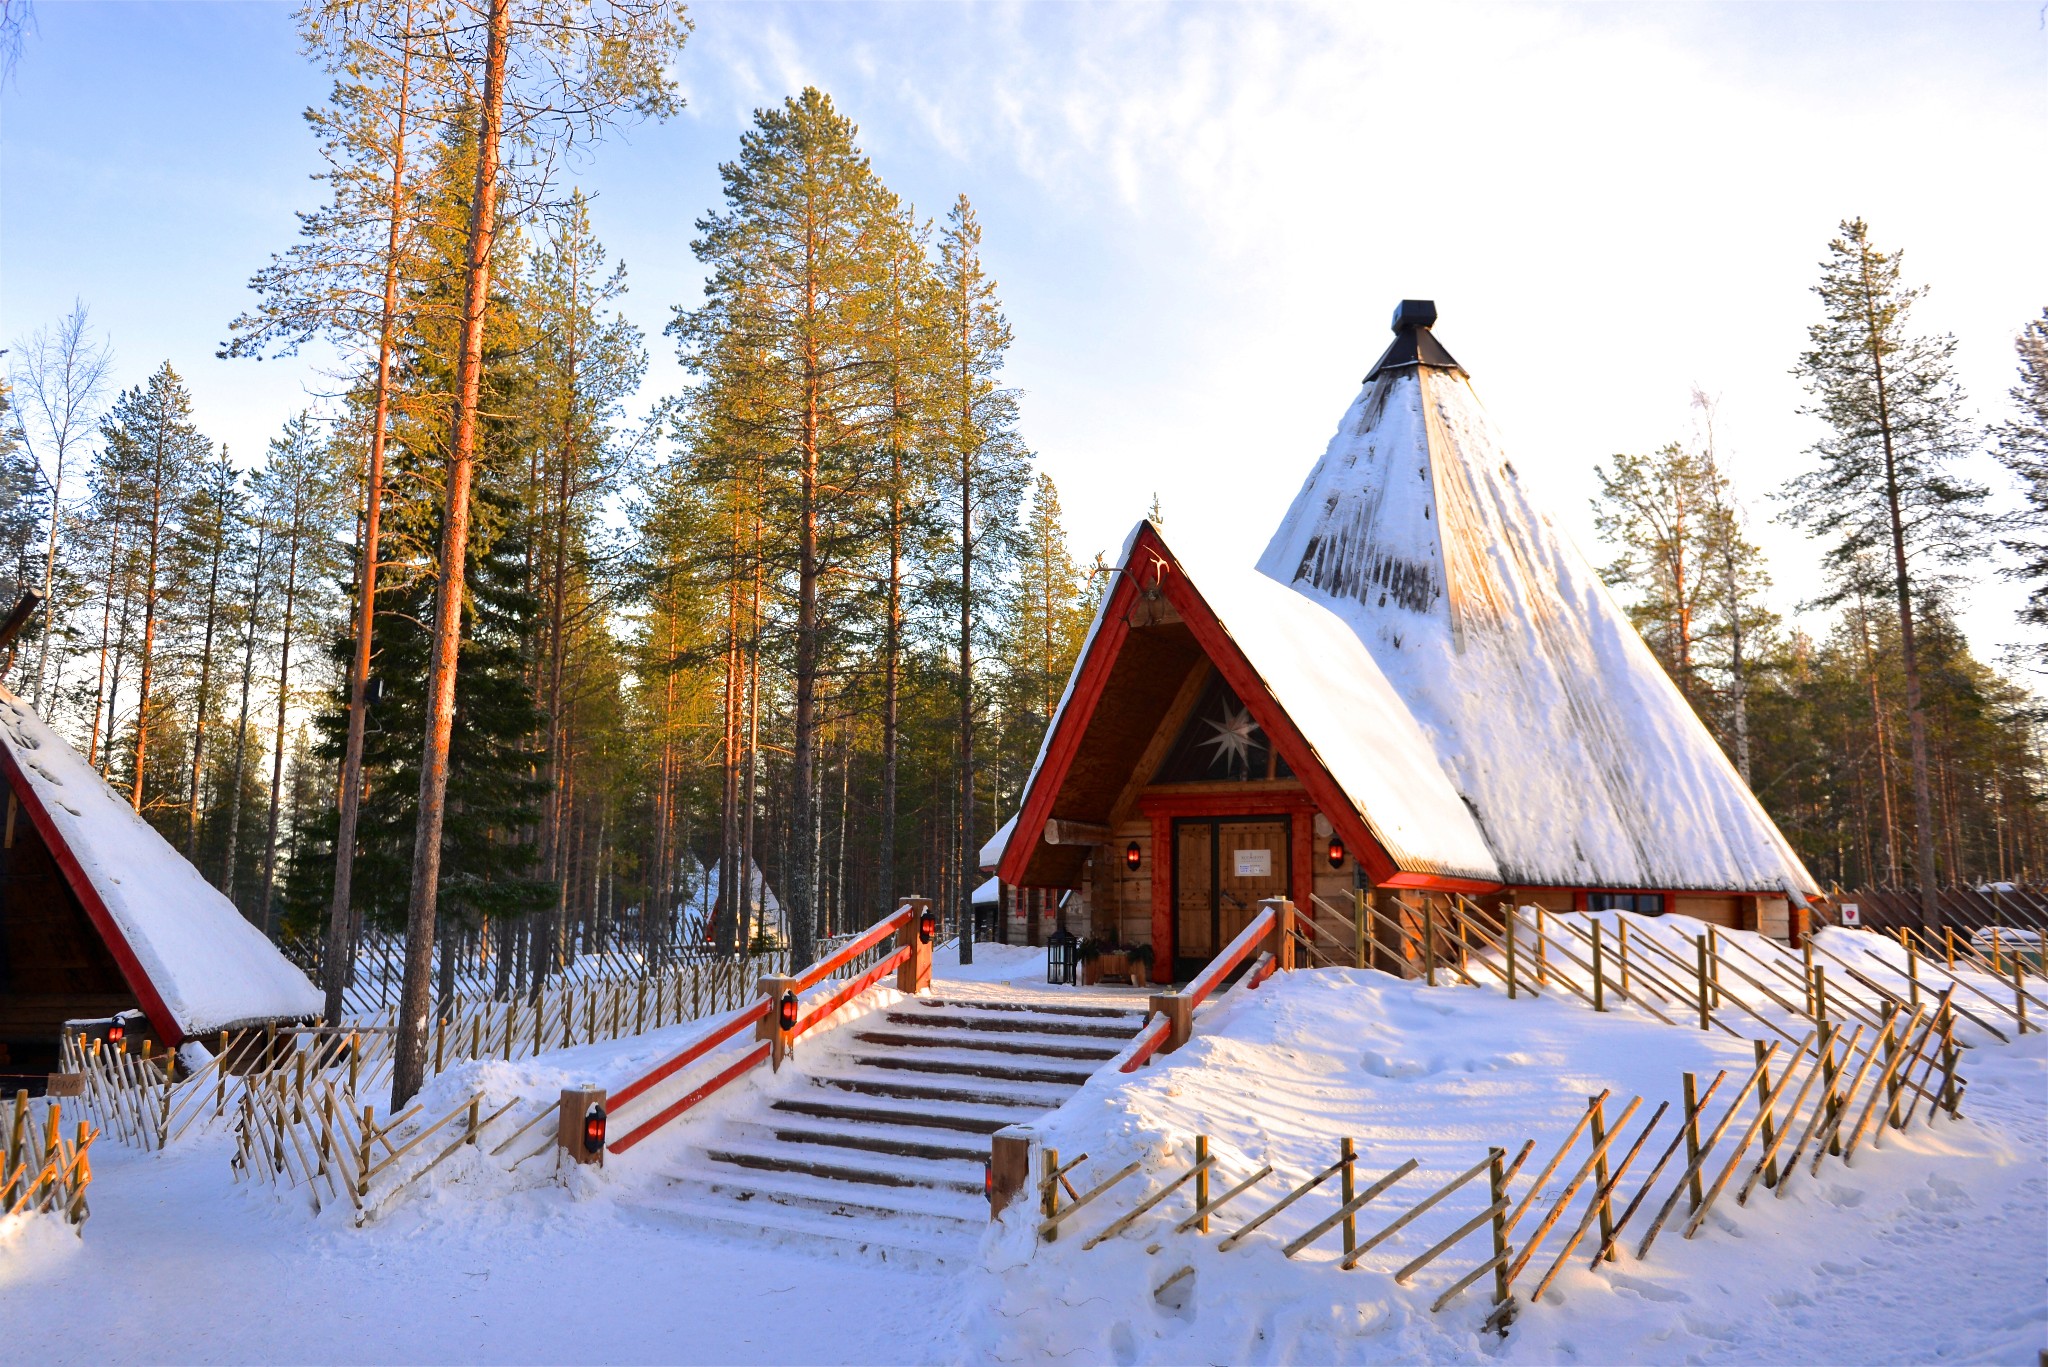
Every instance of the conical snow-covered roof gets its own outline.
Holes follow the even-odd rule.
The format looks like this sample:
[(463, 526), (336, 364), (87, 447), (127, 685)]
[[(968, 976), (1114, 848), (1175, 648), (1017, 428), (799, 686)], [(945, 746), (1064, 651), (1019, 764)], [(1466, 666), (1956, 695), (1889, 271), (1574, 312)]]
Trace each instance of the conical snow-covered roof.
[(1396, 342), (1374, 367), (1259, 562), (1260, 571), (1328, 607), (1352, 627), (1436, 751), (1437, 759), (1475, 817), (1507, 883), (1518, 885), (1807, 893), (1813, 880), (1586, 561), (1532, 500), (1465, 374), (1431, 333), (1435, 307), (1409, 300), (1395, 316)]

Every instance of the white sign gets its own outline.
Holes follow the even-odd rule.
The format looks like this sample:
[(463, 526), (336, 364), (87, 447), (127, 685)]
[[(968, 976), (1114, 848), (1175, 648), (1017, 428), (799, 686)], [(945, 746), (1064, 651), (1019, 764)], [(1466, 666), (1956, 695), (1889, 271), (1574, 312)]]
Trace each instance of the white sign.
[(1846, 926), (1860, 926), (1860, 904), (1846, 903), (1841, 905), (1841, 914), (1842, 924)]
[(1235, 852), (1235, 876), (1239, 878), (1261, 878), (1270, 877), (1272, 873), (1272, 851), (1264, 849), (1244, 849)]

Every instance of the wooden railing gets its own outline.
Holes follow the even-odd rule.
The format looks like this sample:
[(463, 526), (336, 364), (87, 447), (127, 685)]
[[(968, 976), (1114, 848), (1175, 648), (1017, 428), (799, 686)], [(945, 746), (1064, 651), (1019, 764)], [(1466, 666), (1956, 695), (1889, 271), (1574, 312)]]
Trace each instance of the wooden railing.
[(1118, 1072), (1129, 1073), (1139, 1069), (1158, 1052), (1175, 1050), (1192, 1032), (1193, 1013), (1226, 977), (1269, 940), (1273, 947), (1255, 962), (1242, 981), (1248, 989), (1255, 988), (1280, 967), (1292, 967), (1294, 908), (1288, 901), (1267, 901), (1237, 936), (1178, 993), (1155, 994), (1150, 1000), (1153, 1016), (1117, 1061)]
[[(783, 1048), (894, 972), (915, 991), (929, 981), (930, 943), (920, 924), (926, 904), (914, 899), (792, 978), (763, 977), (764, 993), (758, 1000), (609, 1097), (608, 1108), (615, 1114), (752, 1025), (763, 1039), (711, 1077), (609, 1143), (610, 1153), (619, 1154), (631, 1148), (776, 1054), (778, 1033)], [(900, 945), (865, 968), (818, 1002), (810, 1004), (786, 1032), (771, 1016), (784, 990), (801, 995), (855, 964), (894, 935)]]

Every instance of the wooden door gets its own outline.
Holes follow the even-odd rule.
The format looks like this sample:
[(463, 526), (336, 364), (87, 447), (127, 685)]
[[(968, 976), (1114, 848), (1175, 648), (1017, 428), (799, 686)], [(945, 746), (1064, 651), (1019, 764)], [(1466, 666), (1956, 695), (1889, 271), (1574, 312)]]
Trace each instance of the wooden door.
[(1289, 896), (1289, 823), (1285, 818), (1219, 822), (1216, 840), (1217, 920), (1212, 955), (1226, 947), (1256, 914), (1261, 900)]
[(1176, 890), (1176, 954), (1179, 959), (1206, 961), (1216, 953), (1215, 930), (1214, 826), (1206, 820), (1176, 822), (1174, 849), (1174, 878)]

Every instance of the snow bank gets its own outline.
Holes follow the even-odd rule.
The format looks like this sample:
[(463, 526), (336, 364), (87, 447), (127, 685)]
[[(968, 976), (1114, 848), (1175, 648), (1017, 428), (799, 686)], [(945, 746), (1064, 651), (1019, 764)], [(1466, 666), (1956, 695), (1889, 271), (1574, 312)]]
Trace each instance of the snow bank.
[[(1081, 1190), (1135, 1158), (1148, 1166), (1047, 1244), (1033, 1241), (1021, 1206), (989, 1238), (968, 1287), (960, 1360), (1145, 1362), (1462, 1360), (1559, 1361), (2032, 1359), (2048, 1316), (2040, 1295), (2048, 1198), (2038, 1153), (2048, 1129), (2040, 1104), (2048, 1057), (2039, 1035), (2016, 1047), (1971, 1051), (1965, 1124), (1920, 1125), (1790, 1188), (1789, 1197), (1720, 1207), (1695, 1241), (1669, 1230), (1644, 1264), (1629, 1256), (1595, 1274), (1572, 1262), (1539, 1306), (1525, 1308), (1506, 1345), (1479, 1329), (1488, 1309), (1484, 1284), (1432, 1315), (1429, 1302), (1488, 1253), (1483, 1229), (1401, 1288), (1390, 1273), (1483, 1208), (1483, 1184), (1468, 1186), (1343, 1273), (1334, 1232), (1292, 1261), (1279, 1247), (1336, 1207), (1332, 1182), (1222, 1254), (1218, 1237), (1333, 1160), (1342, 1136), (1358, 1140), (1360, 1186), (1411, 1157), (1421, 1168), (1359, 1214), (1361, 1239), (1498, 1146), (1513, 1152), (1533, 1138), (1536, 1151), (1512, 1191), (1517, 1199), (1598, 1091), (1645, 1098), (1631, 1133), (1661, 1100), (1678, 1098), (1680, 1072), (1747, 1074), (1751, 1043), (1550, 999), (1509, 1003), (1501, 993), (1424, 987), (1371, 972), (1325, 970), (1279, 975), (1255, 993), (1232, 991), (1201, 1016), (1191, 1044), (1133, 1076), (1099, 1076), (1036, 1128), (1066, 1161), (1088, 1154), (1073, 1180)], [(1279, 1171), (1217, 1219), (1217, 1235), (1173, 1234), (1192, 1202), (1179, 1193), (1119, 1237), (1085, 1253), (1080, 1246), (1173, 1167), (1186, 1167), (1198, 1133), (1210, 1136), (1217, 1194), (1269, 1161)], [(1526, 1297), (1554, 1255), (1540, 1254), (1517, 1288)], [(1161, 1299), (1152, 1292), (1183, 1265), (1195, 1269)], [(1915, 1310), (1894, 1305), (1909, 1284)], [(1654, 1144), (1675, 1132), (1668, 1114)]]
[(955, 938), (934, 946), (932, 974), (935, 980), (968, 983), (1046, 983), (1047, 951), (1044, 947), (1014, 946), (978, 940), (973, 947), (973, 964), (964, 966), (959, 963), (959, 940)]
[(199, 1034), (264, 1021), (318, 1017), (324, 1005), (319, 991), (221, 894), (16, 695), (0, 687), (0, 748), (27, 785), (31, 815), (71, 854), (86, 885), (80, 900), (101, 905), (171, 1019), (158, 1020), (143, 984), (133, 984), (158, 1030), (174, 1025), (176, 1035)]

